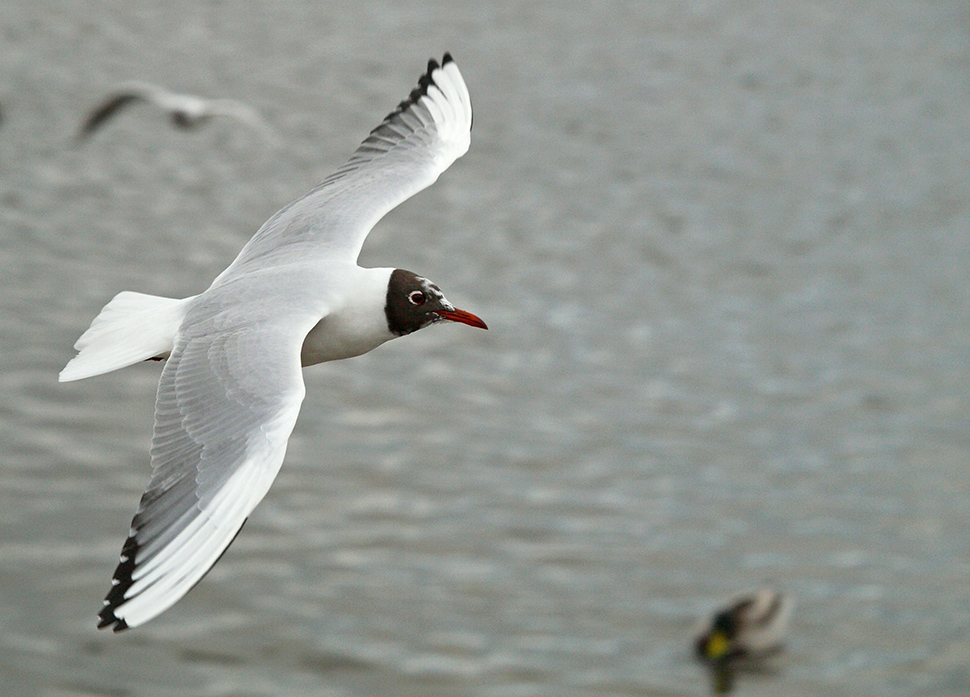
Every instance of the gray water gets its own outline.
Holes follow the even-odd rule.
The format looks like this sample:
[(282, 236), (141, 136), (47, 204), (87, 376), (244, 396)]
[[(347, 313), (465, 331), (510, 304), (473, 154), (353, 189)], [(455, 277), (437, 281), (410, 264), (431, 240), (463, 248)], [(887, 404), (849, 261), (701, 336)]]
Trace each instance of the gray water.
[[(734, 592), (772, 581), (798, 599), (787, 652), (772, 673), (741, 677), (737, 695), (966, 695), (970, 689), (970, 518), (968, 348), (970, 341), (970, 10), (964, 1), (553, 3), (520, 2), (99, 2), (10, 0), (0, 5), (0, 689), (4, 696), (521, 695), (704, 695), (709, 683), (688, 652), (694, 619)], [(280, 477), (237, 541), (202, 584), (158, 620), (119, 636), (95, 630), (95, 618), (147, 475), (156, 363), (69, 385), (55, 382), (74, 341), (109, 298), (123, 288), (176, 297), (201, 292), (268, 216), (328, 174), (411, 88), (427, 59), (446, 50), (457, 57), (477, 109), (472, 148), (436, 185), (390, 214), (367, 240), (362, 264), (410, 268), (436, 280), (455, 303), (482, 316), (492, 329), (434, 328), (355, 359), (306, 370), (308, 394)], [(224, 122), (190, 134), (173, 131), (150, 109), (132, 109), (79, 148), (71, 140), (83, 116), (113, 84), (134, 77), (201, 94), (242, 98), (261, 110), (282, 136), (276, 149)]]

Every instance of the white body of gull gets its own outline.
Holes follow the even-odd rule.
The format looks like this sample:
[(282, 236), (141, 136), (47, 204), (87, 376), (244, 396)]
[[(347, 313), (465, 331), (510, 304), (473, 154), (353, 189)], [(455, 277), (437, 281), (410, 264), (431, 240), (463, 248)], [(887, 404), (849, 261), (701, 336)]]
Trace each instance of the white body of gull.
[(233, 119), (258, 132), (271, 143), (276, 140), (275, 134), (255, 109), (239, 101), (231, 99), (207, 99), (196, 95), (175, 93), (155, 85), (138, 81), (133, 81), (121, 85), (99, 106), (91, 112), (78, 134), (78, 140), (87, 139), (107, 121), (124, 109), (137, 103), (149, 103), (166, 112), (174, 126), (187, 130), (198, 128), (216, 117), (225, 117)]
[(64, 382), (108, 372), (146, 359), (167, 357), (157, 390), (150, 484), (141, 499), (98, 623), (117, 631), (145, 623), (174, 604), (216, 563), (276, 478), (305, 393), (301, 366), (360, 355), (389, 340), (446, 319), (486, 329), (480, 318), (454, 307), (431, 281), (402, 269), (358, 267), (356, 260), (370, 229), (390, 210), (431, 183), (469, 148), (472, 112), (469, 94), (455, 61), (447, 53), (441, 64), (431, 60), (416, 89), (364, 140), (349, 161), (312, 191), (283, 208), (261, 227), (232, 263), (202, 294), (180, 300), (123, 292), (110, 301), (74, 346), (79, 352), (59, 375)]

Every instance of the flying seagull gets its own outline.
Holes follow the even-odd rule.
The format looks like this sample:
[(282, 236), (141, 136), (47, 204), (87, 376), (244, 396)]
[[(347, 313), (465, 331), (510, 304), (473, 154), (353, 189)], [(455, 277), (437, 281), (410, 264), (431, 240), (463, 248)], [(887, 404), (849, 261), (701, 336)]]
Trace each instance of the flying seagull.
[(78, 140), (86, 140), (108, 120), (125, 108), (140, 102), (151, 103), (167, 113), (173, 126), (186, 130), (193, 130), (218, 117), (232, 118), (259, 132), (271, 142), (275, 137), (273, 131), (253, 108), (239, 101), (231, 99), (208, 99), (194, 95), (176, 93), (146, 82), (134, 81), (121, 85), (99, 106), (91, 112), (78, 134)]
[(455, 61), (446, 53), (441, 63), (431, 60), (417, 87), (359, 146), (349, 161), (310, 192), (281, 209), (261, 227), (228, 268), (200, 295), (178, 300), (124, 291), (109, 302), (74, 346), (79, 352), (60, 373), (61, 382), (87, 378), (151, 358), (167, 358), (158, 386), (151, 453), (152, 476), (135, 515), (99, 619), (99, 627), (118, 631), (143, 624), (173, 605), (200, 580), (226, 550), (277, 475), (305, 393), (301, 367), (363, 354), (388, 341), (445, 320), (487, 329), (480, 318), (453, 305), (433, 282), (408, 270), (358, 267), (357, 258), (370, 229), (391, 209), (434, 182), (469, 147), (472, 113), (469, 94)]

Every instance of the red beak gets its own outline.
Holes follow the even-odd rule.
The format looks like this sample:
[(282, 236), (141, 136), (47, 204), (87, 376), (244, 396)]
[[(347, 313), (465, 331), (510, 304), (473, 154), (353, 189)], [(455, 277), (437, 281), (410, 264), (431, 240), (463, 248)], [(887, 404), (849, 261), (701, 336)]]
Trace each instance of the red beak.
[(462, 323), (474, 327), (488, 330), (487, 325), (477, 316), (469, 312), (456, 308), (453, 310), (437, 310), (436, 314), (447, 320)]

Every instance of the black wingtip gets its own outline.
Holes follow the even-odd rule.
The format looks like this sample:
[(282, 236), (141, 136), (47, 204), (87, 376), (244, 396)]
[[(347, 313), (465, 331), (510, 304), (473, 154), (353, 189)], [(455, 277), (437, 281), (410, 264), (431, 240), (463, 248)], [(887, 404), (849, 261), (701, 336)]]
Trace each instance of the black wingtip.
[[(419, 78), (417, 87), (414, 88), (406, 99), (401, 102), (384, 120), (385, 122), (396, 115), (405, 111), (427, 94), (431, 85), (435, 84), (431, 74), (450, 62), (455, 62), (449, 51), (444, 54), (441, 64), (434, 58), (429, 60), (425, 71)], [(378, 130), (380, 126), (374, 130)]]
[(115, 633), (117, 633), (128, 629), (128, 626), (125, 620), (121, 618), (117, 618), (112, 611), (106, 608), (99, 615), (99, 622), (97, 626), (99, 630), (111, 627)]
[(99, 615), (98, 629), (103, 629), (114, 625), (113, 631), (118, 632), (128, 628), (127, 624), (123, 618), (118, 618), (113, 611), (124, 602), (126, 593), (133, 583), (132, 574), (136, 565), (136, 557), (139, 550), (139, 545), (133, 534), (126, 539), (121, 554), (119, 564), (113, 576), (112, 587), (104, 599), (104, 606)]

